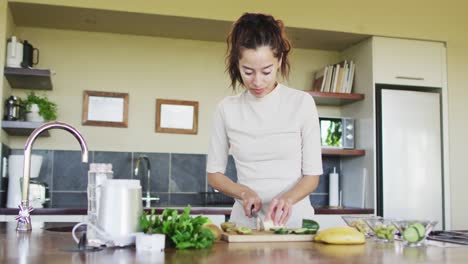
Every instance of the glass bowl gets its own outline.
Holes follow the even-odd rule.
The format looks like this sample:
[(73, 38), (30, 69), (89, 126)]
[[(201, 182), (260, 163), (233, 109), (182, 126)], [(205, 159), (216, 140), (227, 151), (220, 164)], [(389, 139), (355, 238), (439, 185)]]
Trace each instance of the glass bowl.
[(374, 235), (374, 234), (372, 230), (365, 221), (366, 219), (370, 219), (379, 218), (381, 217), (373, 216), (364, 216), (366, 217), (360, 216), (342, 216), (342, 218), (346, 223), (348, 226), (353, 227), (363, 234), (367, 237)]
[(413, 247), (421, 246), (425, 245), (425, 242), (428, 235), (437, 223), (437, 221), (421, 220), (400, 220), (398, 221), (394, 221), (395, 226), (397, 227), (400, 233), (402, 239), (405, 245), (410, 246), (415, 246)]
[(375, 238), (378, 242), (382, 242), (386, 243), (394, 241), (394, 237), (397, 230), (397, 229), (394, 223), (395, 219), (381, 218), (375, 218), (371, 219), (365, 219), (365, 221), (372, 230), (374, 234)]

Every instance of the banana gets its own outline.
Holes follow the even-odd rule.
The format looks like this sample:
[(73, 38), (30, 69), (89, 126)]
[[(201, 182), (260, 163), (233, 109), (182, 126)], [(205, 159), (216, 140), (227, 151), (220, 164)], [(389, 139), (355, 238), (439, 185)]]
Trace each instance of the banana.
[(326, 243), (331, 244), (350, 244), (348, 245), (357, 244), (365, 244), (366, 240), (364, 235), (355, 229), (350, 227), (333, 227), (319, 232), (315, 237), (313, 241)]

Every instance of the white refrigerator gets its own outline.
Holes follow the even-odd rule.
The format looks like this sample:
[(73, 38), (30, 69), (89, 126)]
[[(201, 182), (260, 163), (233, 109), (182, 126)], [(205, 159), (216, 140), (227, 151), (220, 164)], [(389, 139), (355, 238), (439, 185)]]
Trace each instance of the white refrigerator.
[(426, 88), (415, 88), (381, 85), (377, 87), (377, 128), (377, 213), (385, 217), (401, 219), (435, 220), (439, 222), (435, 229), (444, 229), (443, 186), (443, 160), (441, 106), (441, 95), (439, 89)]

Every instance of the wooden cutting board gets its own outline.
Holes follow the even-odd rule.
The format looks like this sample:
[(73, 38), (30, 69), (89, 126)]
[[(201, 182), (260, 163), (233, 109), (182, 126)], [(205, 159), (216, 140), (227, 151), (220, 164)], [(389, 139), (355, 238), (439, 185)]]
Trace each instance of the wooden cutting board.
[(314, 235), (310, 234), (299, 235), (297, 234), (275, 234), (271, 231), (261, 231), (253, 230), (251, 234), (244, 235), (236, 234), (223, 233), (220, 239), (230, 243), (235, 242), (271, 242), (304, 241), (313, 241)]

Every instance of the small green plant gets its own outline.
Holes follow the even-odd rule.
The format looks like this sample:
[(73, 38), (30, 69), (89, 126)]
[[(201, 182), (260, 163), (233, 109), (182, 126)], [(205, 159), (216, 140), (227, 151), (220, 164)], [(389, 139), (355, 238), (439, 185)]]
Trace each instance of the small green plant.
[(56, 120), (57, 118), (57, 104), (50, 101), (49, 100), (46, 96), (41, 96), (37, 95), (33, 92), (32, 92), (27, 95), (27, 96), (26, 100), (23, 100), (23, 104), (27, 112), (31, 111), (31, 107), (33, 104), (37, 104), (39, 108), (39, 114), (45, 119), (43, 120), (49, 121)]

